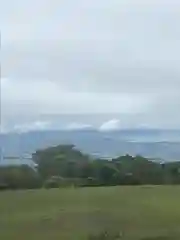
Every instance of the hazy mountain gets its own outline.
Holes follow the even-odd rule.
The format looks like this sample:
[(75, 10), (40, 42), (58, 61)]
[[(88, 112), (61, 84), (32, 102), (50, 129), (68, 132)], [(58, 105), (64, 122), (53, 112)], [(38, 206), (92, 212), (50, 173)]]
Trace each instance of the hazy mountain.
[(162, 158), (168, 160), (180, 160), (180, 130), (170, 130), (148, 129), (129, 129), (114, 131), (108, 131), (104, 132), (90, 129), (92, 130), (83, 130), (57, 131), (53, 130), (43, 131), (33, 131), (25, 133), (8, 133), (0, 135), (0, 142), (2, 154), (5, 156), (21, 156), (25, 154), (30, 154), (40, 148), (44, 148), (48, 146), (56, 145), (60, 144), (69, 143), (76, 145), (80, 149), (87, 153), (99, 156), (109, 157), (113, 157), (118, 155), (127, 154), (127, 153), (132, 155), (141, 154), (144, 156), (154, 158)]

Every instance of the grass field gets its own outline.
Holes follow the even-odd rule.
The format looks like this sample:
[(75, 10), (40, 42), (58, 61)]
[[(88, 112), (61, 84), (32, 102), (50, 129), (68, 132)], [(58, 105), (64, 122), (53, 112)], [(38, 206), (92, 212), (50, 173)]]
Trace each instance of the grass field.
[(21, 240), (61, 240), (79, 240), (88, 239), (87, 236), (91, 233), (97, 233), (106, 230), (115, 232), (120, 231), (124, 234), (122, 239), (135, 239), (140, 240), (144, 239), (160, 240), (167, 239), (171, 240), (176, 239), (180, 239), (180, 186), (158, 186), (154, 187), (142, 186), (140, 187), (117, 187), (95, 188), (62, 189), (4, 192), (0, 192), (0, 239), (5, 240), (12, 240), (16, 239)]

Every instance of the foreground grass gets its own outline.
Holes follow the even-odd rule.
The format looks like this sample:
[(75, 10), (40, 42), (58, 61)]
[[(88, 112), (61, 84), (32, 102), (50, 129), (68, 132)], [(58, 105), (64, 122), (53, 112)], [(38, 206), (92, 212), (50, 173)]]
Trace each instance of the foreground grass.
[(88, 239), (87, 236), (91, 234), (95, 235), (105, 230), (112, 232), (120, 232), (124, 239), (135, 239), (139, 240), (144, 239), (160, 240), (167, 239), (171, 240), (176, 239), (180, 240), (180, 187), (176, 186), (158, 186), (154, 187), (148, 186), (143, 186), (139, 187), (117, 187), (95, 188), (67, 189), (46, 190), (1, 192), (0, 195), (0, 239), (7, 240), (15, 239), (24, 240), (58, 240), (79, 240)]

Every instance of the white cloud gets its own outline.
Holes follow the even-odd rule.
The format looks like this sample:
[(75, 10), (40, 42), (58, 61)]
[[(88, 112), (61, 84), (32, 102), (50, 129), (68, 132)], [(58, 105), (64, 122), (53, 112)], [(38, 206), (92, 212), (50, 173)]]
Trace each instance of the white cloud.
[[(134, 121), (138, 125), (144, 124), (164, 127), (180, 126), (179, 102), (180, 98), (180, 33), (179, 29), (180, 21), (180, 2), (176, 0), (110, 0), (87, 0), (67, 1), (49, 0), (14, 0), (0, 0), (0, 16), (2, 41), (1, 56), (1, 73), (3, 77), (1, 81), (1, 98), (3, 127), (11, 119), (18, 124), (18, 116), (23, 116), (27, 123), (32, 116), (36, 116), (36, 122), (44, 114), (106, 114), (120, 114), (120, 119), (124, 119), (123, 115), (128, 117), (122, 121), (132, 125)], [(77, 122), (82, 122), (81, 118)]]
[(99, 129), (101, 131), (108, 131), (117, 130), (121, 128), (121, 124), (120, 120), (116, 119), (111, 119), (113, 120), (110, 120), (102, 124)]
[(67, 130), (78, 130), (89, 129), (93, 129), (93, 126), (89, 124), (79, 123), (72, 123), (68, 124), (65, 128)]
[(42, 81), (41, 80), (31, 81), (20, 81), (16, 80), (6, 79), (2, 85), (2, 110), (3, 114), (11, 114), (9, 115), (18, 114), (31, 114), (34, 112), (37, 114), (50, 114), (83, 113), (104, 113), (108, 112), (125, 113), (133, 112), (137, 113), (143, 111), (150, 103), (146, 95), (146, 100), (144, 94), (136, 94), (132, 95), (128, 93), (120, 94), (116, 93), (80, 92), (74, 92), (67, 89), (59, 83), (46, 80)]
[(49, 128), (50, 127), (50, 123), (49, 122), (45, 122), (37, 121), (36, 122), (28, 123), (19, 125), (15, 125), (13, 131), (18, 132), (26, 132), (36, 130), (45, 130)]
[(8, 133), (10, 131), (8, 129), (1, 124), (0, 125), (0, 134)]

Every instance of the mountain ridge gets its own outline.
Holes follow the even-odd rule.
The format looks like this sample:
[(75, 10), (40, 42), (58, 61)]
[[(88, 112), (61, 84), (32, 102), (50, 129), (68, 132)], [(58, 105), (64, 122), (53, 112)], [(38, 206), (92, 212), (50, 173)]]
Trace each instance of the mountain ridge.
[(21, 156), (25, 154), (31, 154), (40, 148), (44, 148), (50, 146), (62, 144), (74, 144), (79, 149), (92, 155), (112, 157), (125, 154), (129, 154), (133, 155), (140, 154), (146, 157), (157, 158), (162, 158), (166, 160), (180, 160), (180, 130), (158, 129), (125, 129), (109, 131), (101, 131), (89, 129), (83, 129), (79, 130), (76, 129), (72, 130), (36, 130), (23, 133), (0, 133), (0, 142), (2, 154), (5, 155)]

